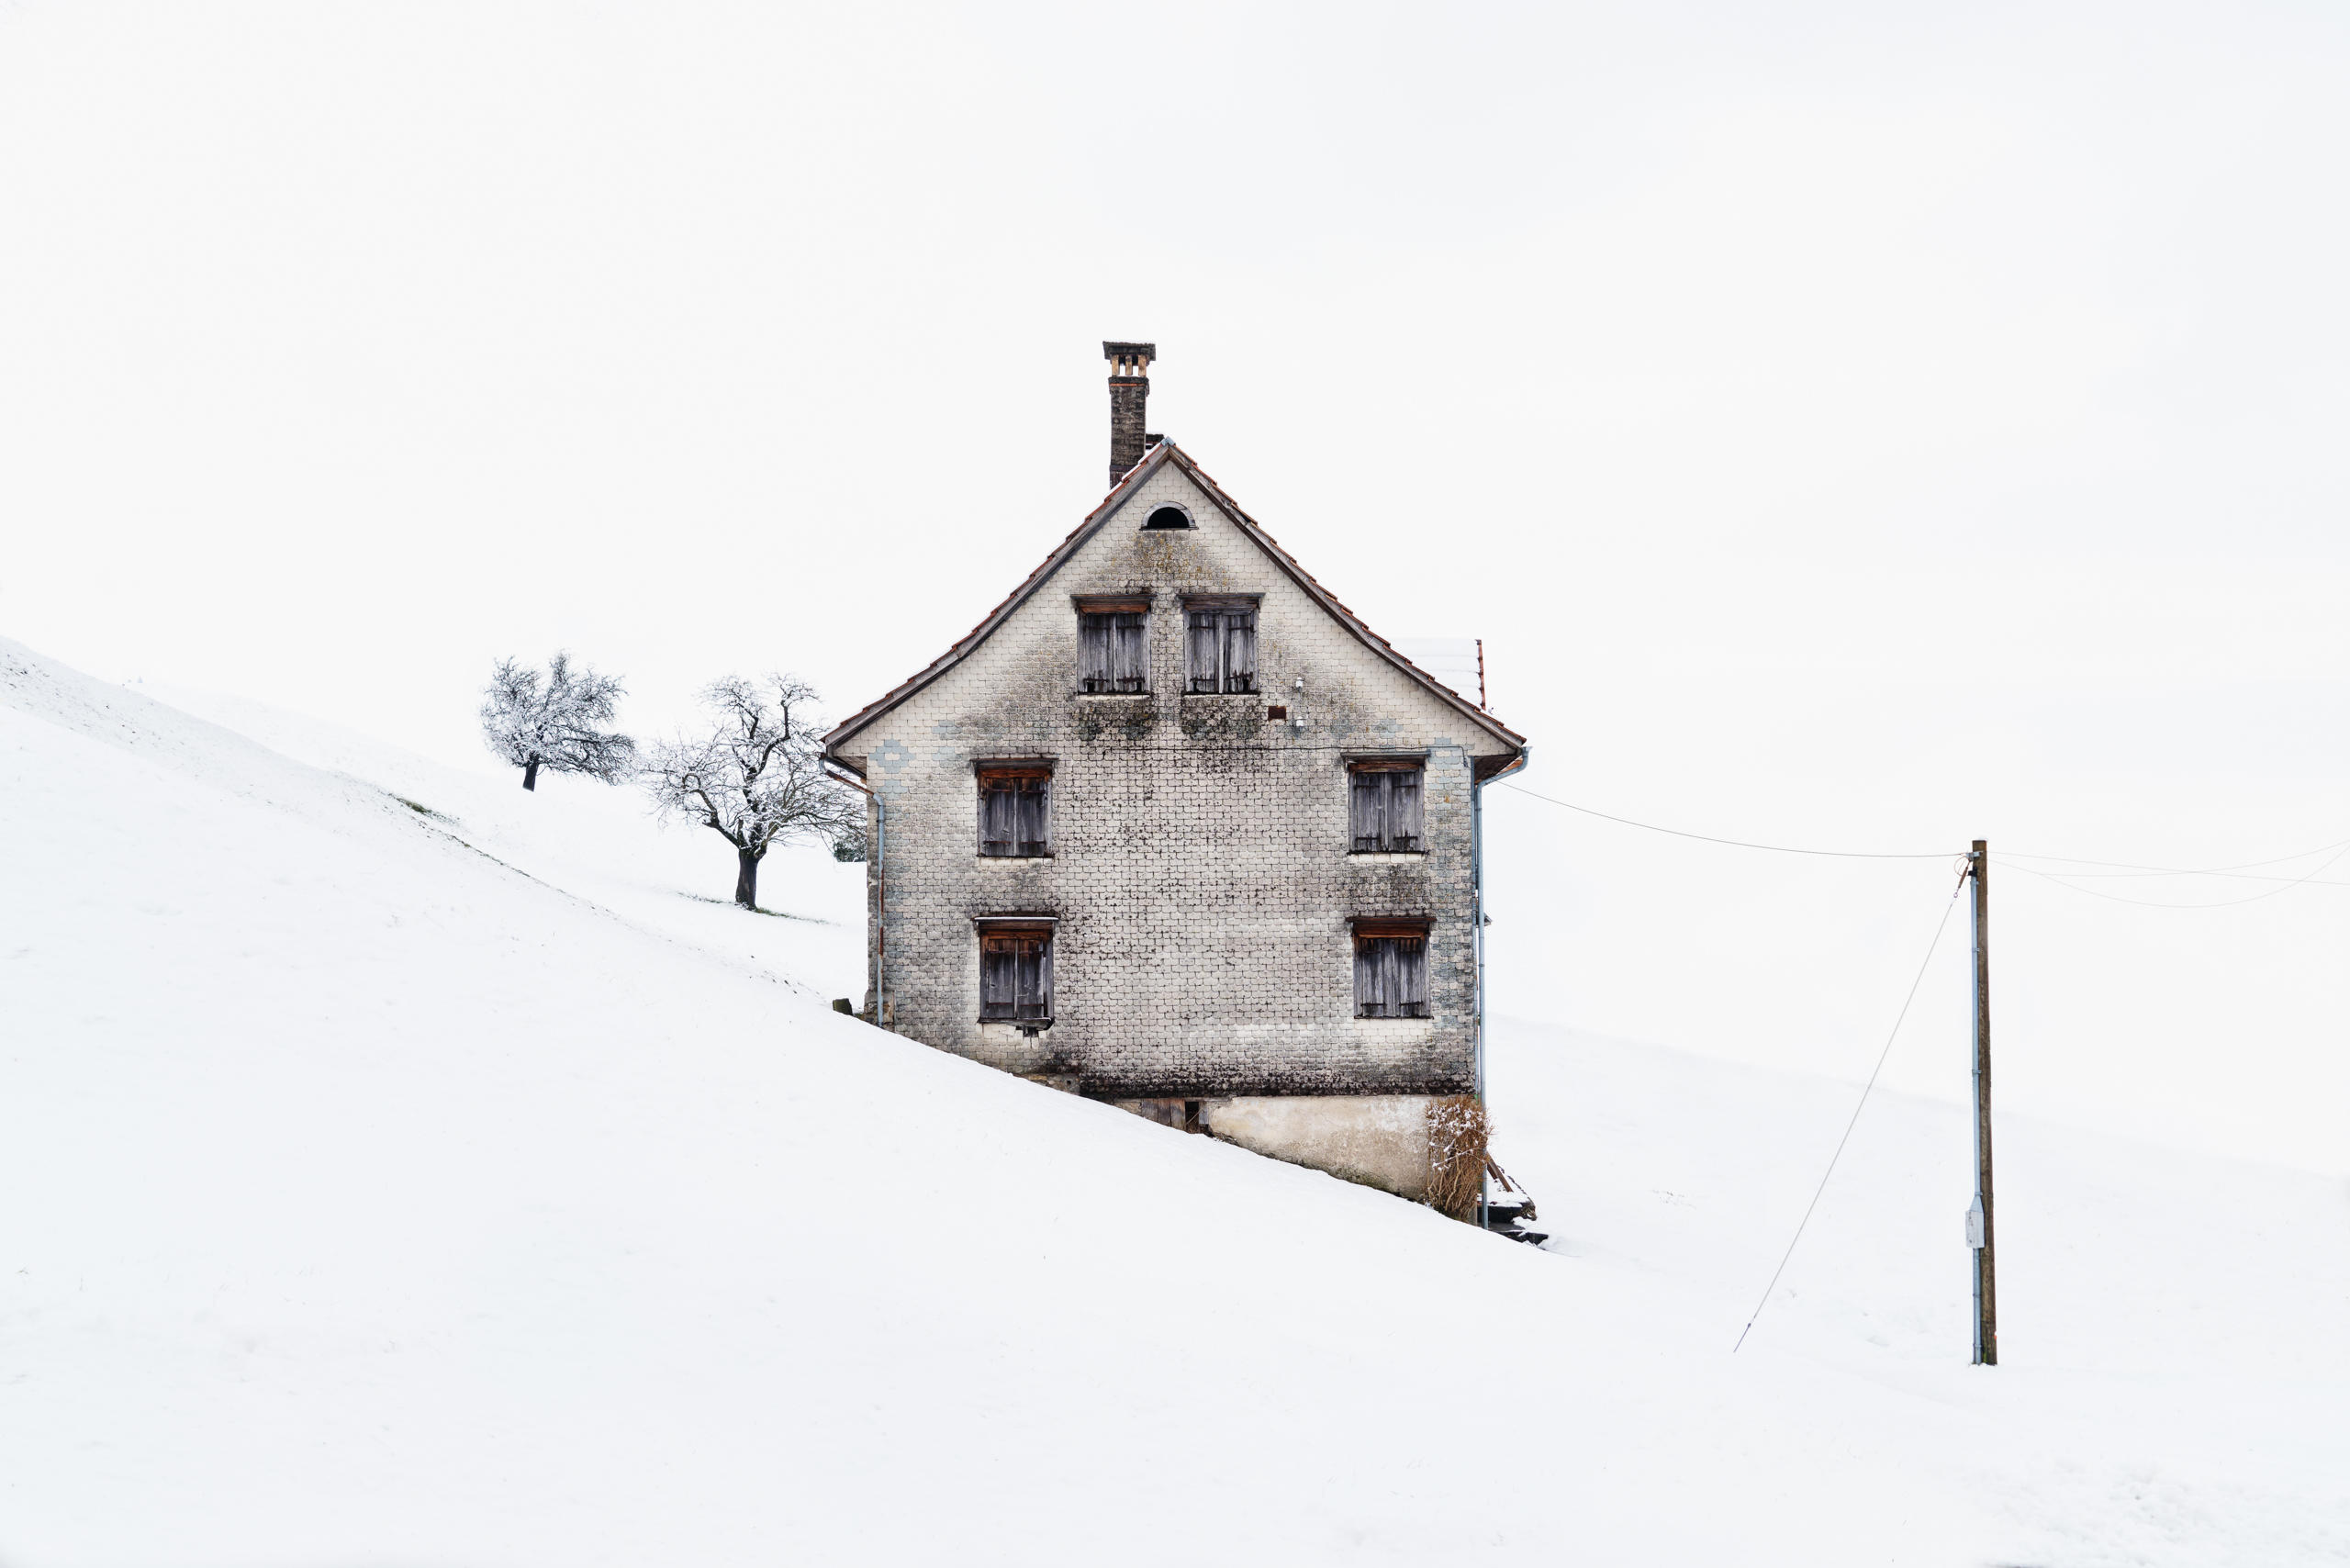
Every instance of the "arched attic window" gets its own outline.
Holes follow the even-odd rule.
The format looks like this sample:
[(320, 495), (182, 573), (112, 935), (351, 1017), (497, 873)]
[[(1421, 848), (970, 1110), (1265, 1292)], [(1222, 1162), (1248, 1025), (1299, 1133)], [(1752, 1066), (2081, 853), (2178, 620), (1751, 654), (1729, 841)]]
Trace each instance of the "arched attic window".
[(1151, 512), (1143, 525), (1145, 531), (1190, 529), (1193, 526), (1192, 520), (1182, 508), (1172, 505), (1158, 507)]

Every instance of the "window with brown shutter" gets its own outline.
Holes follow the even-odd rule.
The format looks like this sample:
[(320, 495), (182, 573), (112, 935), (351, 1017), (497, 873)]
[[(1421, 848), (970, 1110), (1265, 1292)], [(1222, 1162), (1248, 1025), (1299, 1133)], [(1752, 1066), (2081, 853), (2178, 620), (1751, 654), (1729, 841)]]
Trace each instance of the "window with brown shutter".
[(1192, 599), (1186, 601), (1186, 690), (1192, 694), (1256, 692), (1257, 603), (1254, 599)]
[(980, 1020), (1047, 1025), (1052, 1021), (1052, 925), (993, 923), (980, 927)]
[(1050, 854), (1049, 816), (1051, 767), (1041, 764), (981, 765), (978, 768), (979, 854), (984, 857), (1044, 857)]
[(1353, 853), (1398, 853), (1424, 851), (1424, 765), (1420, 758), (1402, 759), (1361, 759), (1349, 763), (1349, 847)]
[(1356, 1016), (1366, 1018), (1425, 1018), (1430, 1015), (1427, 996), (1427, 924), (1423, 921), (1360, 921), (1354, 923), (1354, 979)]
[(1147, 599), (1094, 599), (1079, 601), (1080, 644), (1079, 690), (1088, 693), (1139, 693), (1147, 689)]

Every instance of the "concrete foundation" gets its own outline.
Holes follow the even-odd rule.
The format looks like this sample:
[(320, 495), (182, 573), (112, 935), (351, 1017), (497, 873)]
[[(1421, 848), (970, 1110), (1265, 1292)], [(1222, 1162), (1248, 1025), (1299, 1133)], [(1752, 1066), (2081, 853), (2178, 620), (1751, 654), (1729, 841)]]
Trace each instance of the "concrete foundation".
[(1417, 1095), (1221, 1097), (1202, 1102), (1203, 1131), (1270, 1158), (1310, 1167), (1417, 1202), (1426, 1195), (1429, 1178), (1427, 1115), (1431, 1097)]

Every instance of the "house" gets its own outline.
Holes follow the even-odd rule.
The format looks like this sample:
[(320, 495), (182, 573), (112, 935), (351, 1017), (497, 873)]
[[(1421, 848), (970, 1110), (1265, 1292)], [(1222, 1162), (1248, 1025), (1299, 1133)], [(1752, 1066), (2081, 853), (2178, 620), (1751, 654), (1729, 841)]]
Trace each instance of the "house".
[(868, 790), (869, 1012), (882, 1026), (1011, 1072), (1410, 1197), (1427, 1195), (1449, 1105), (1481, 1090), (1480, 788), (1524, 762), (1523, 737), (1405, 659), (1298, 565), (1176, 444), (1144, 429), (1151, 343), (1112, 343), (1110, 494), (998, 607), (930, 666), (832, 731), (825, 756)]

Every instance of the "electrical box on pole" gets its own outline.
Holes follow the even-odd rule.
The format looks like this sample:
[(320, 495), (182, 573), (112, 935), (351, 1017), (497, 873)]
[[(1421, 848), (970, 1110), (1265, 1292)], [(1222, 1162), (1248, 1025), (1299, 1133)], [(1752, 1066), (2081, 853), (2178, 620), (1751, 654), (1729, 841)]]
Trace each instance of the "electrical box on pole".
[(1974, 1306), (1973, 1362), (1979, 1365), (1998, 1364), (1993, 1204), (1987, 875), (1987, 842), (1974, 841), (1968, 865), (1972, 886), (1974, 980), (1973, 1065), (1975, 1186), (1974, 1202), (1967, 1215), (1967, 1238), (1973, 1258)]

